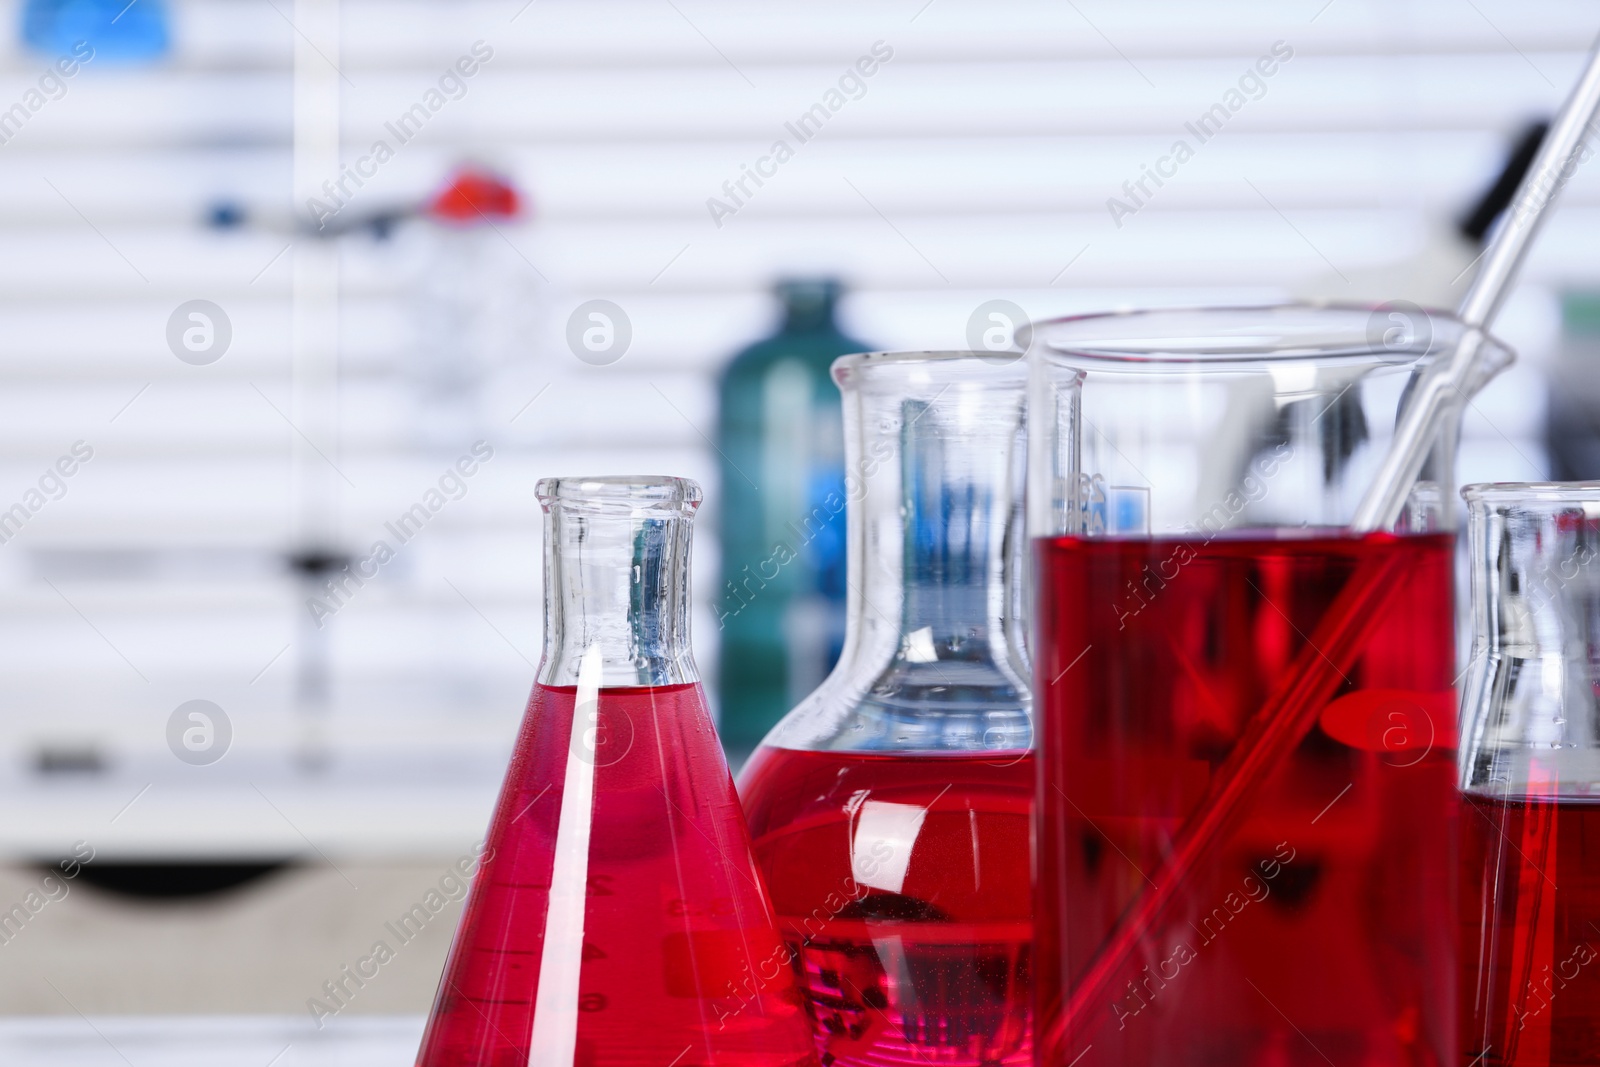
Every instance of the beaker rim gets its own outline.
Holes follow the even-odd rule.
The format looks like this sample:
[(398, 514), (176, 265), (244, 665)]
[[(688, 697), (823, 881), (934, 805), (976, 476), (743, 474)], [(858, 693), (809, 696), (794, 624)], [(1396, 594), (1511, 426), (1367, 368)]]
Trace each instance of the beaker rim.
[(1538, 502), (1568, 502), (1600, 505), (1600, 481), (1499, 482), (1468, 484), (1461, 489), (1461, 495), (1468, 503), (1517, 501)]
[[(1469, 328), (1452, 313), (1399, 301), (1381, 304), (1361, 304), (1293, 302), (1269, 305), (1133, 309), (1075, 315), (1030, 323), (1031, 349), (1053, 363), (1075, 366), (1087, 364), (1135, 372), (1173, 370), (1189, 373), (1282, 362), (1305, 364), (1372, 363), (1409, 364), (1450, 352)], [(1485, 333), (1485, 343), (1509, 356), (1511, 350), (1499, 339)]]
[(687, 478), (669, 475), (597, 475), (546, 477), (538, 481), (535, 491), (542, 508), (547, 511), (554, 507), (625, 515), (643, 511), (693, 512), (703, 500), (703, 493), (697, 482)]
[(973, 350), (928, 350), (874, 351), (842, 355), (832, 362), (832, 375), (836, 383), (843, 385), (849, 376), (880, 370), (926, 368), (937, 373), (955, 371), (962, 380), (982, 381), (967, 371), (982, 368), (983, 375), (992, 375), (997, 382), (1024, 381), (1027, 376), (1024, 347), (1020, 346), (1014, 350), (987, 351)]

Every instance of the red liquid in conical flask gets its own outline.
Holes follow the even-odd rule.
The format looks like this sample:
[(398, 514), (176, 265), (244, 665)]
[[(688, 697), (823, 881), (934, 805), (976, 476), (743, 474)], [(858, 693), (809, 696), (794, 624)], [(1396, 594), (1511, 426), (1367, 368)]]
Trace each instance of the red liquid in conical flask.
[(596, 709), (577, 707), (576, 687), (535, 687), (491, 826), (485, 853), (445, 969), (438, 997), (417, 1061), (419, 1067), (699, 1067), (782, 1067), (814, 1064), (809, 1029), (752, 855), (742, 815), (698, 684), (601, 689)]
[[(1039, 646), (1036, 697), (1043, 779), (1039, 845), (1038, 972), (1042, 1062), (1094, 1067), (1162, 1065), (1444, 1067), (1455, 1063), (1456, 843), (1452, 546), (1448, 536), (1177, 540), (1055, 539), (1037, 542)], [(1119, 971), (1105, 999), (1062, 1034), (1061, 1010), (1128, 907), (1149, 888), (1253, 717), (1279, 687), (1355, 574), (1385, 553), (1399, 560), (1395, 576), (1332, 694), (1292, 753), (1259, 783)]]
[(756, 854), (771, 889), (781, 932), (795, 952), (824, 1065), (1027, 1065), (1032, 1063), (1032, 919), (1030, 843), (1035, 764), (1031, 753), (922, 756), (763, 748), (741, 778)]
[(1600, 1064), (1600, 801), (1594, 798), (1522, 796), (1501, 797), (1468, 794), (1463, 814), (1462, 1063), (1504, 1067), (1576, 1067)]

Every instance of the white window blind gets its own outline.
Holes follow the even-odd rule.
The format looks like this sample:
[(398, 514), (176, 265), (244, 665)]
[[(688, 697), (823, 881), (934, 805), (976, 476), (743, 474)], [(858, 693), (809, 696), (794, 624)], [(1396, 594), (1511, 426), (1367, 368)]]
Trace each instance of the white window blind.
[[(300, 77), (327, 87), (343, 165), (392, 150), (340, 193), (335, 227), (423, 201), (464, 161), (501, 171), (525, 196), (525, 215), (454, 233), (415, 219), (334, 239), (314, 236), (295, 186), (296, 56), (314, 0), (182, 0), (171, 4), (174, 53), (156, 66), (91, 61), (0, 145), (0, 506), (20, 504), (77, 441), (93, 451), (0, 546), (0, 789), (38, 818), (7, 820), (0, 847), (38, 853), (101, 825), (109, 848), (146, 854), (426, 848), (479, 834), (538, 658), (540, 595), (537, 477), (557, 473), (681, 473), (702, 480), (709, 497), (698, 531), (696, 643), (707, 676), (715, 658), (715, 374), (734, 349), (772, 325), (766, 287), (777, 274), (825, 270), (848, 280), (850, 329), (881, 347), (964, 347), (968, 315), (987, 299), (1009, 298), (1035, 317), (1137, 303), (1253, 302), (1312, 292), (1337, 299), (1346, 280), (1417, 254), (1433, 224), (1460, 211), (1492, 176), (1520, 124), (1557, 107), (1600, 20), (1580, 2), (1033, 3), (738, 4), (706, 0), (444, 2), (349, 0), (337, 6), (337, 48)], [(1579, 170), (1503, 322), (1529, 361), (1484, 396), (1468, 427), (1463, 477), (1542, 475), (1540, 356), (1553, 343), (1552, 289), (1600, 276), (1600, 168)], [(287, 556), (314, 547), (365, 556), (380, 539), (396, 553), (316, 630)], [(233, 748), (209, 768), (179, 763), (167, 746), (172, 710), (200, 698), (225, 710)], [(633, 337), (620, 361), (591, 367), (567, 348), (567, 317), (590, 298), (621, 306)], [(232, 326), (226, 355), (205, 366), (180, 361), (166, 339), (172, 312), (191, 299), (215, 302)], [(404, 544), (388, 531), (481, 438), (494, 455)], [(336, 319), (304, 318), (296, 349), (296, 272), (320, 255), (337, 279)], [(328, 419), (313, 422), (295, 360), (306, 348), (337, 353)], [(0, 109), (24, 98), (51, 59), (0, 45)], [(1194, 154), (1119, 221), (1107, 206), (1185, 137)], [(456, 367), (478, 384), (462, 411), (435, 426), (438, 375)], [(720, 218), (713, 206), (782, 139), (792, 152)], [(1243, 104), (1203, 143), (1187, 127), (1238, 88)], [(1293, 53), (1255, 88), (1239, 82), (1276, 45)], [(311, 732), (329, 759), (320, 773), (295, 761)], [(789, 127), (820, 103), (828, 117), (803, 141)], [(207, 226), (217, 204), (242, 207), (242, 226)], [(326, 668), (326, 700), (308, 709), (304, 692)], [(300, 536), (308, 509), (320, 515), (321, 544)], [(469, 56), (476, 72), (441, 84)]]

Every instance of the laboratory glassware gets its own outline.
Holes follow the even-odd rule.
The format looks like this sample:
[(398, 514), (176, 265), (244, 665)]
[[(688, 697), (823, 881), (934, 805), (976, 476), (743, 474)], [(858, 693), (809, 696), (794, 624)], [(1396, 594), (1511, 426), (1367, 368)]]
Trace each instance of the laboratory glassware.
[[(1451, 1064), (1455, 1045), (1455, 837), (1452, 544), (1439, 485), (1416, 484), (1396, 531), (1353, 532), (1349, 526), (1391, 447), (1402, 407), (1436, 363), (1456, 351), (1465, 329), (1449, 314), (1285, 305), (1271, 308), (1146, 311), (1058, 320), (1033, 326), (1029, 528), (1035, 536), (1035, 687), (1041, 764), (1037, 848), (1038, 1039), (1042, 1062), (1135, 1067), (1150, 1064)], [(1449, 479), (1455, 419), (1429, 443), (1430, 469)], [(1481, 374), (1505, 364), (1508, 352), (1478, 335)]]
[(1493, 1067), (1568, 1067), (1600, 1061), (1600, 820), (1600, 482), (1473, 485), (1462, 491), (1468, 503), (1473, 636), (1461, 707), (1463, 812), (1461, 1061)]
[(1031, 712), (1022, 610), (1025, 365), (1017, 356), (965, 353), (847, 355), (833, 365), (844, 401), (847, 464), (843, 492), (825, 503), (848, 514), (849, 614), (845, 647), (836, 670), (768, 735), (739, 778), (758, 861), (767, 876), (782, 933), (793, 950), (823, 1063), (843, 1065), (905, 1063), (1024, 1065), (1032, 1062), (1030, 817), (1034, 783)]
[[(723, 741), (735, 758), (747, 755), (773, 725), (832, 669), (842, 646), (846, 609), (844, 516), (823, 503), (843, 490), (844, 469), (840, 395), (828, 372), (834, 358), (867, 347), (844, 333), (835, 318), (842, 285), (831, 279), (789, 279), (774, 286), (783, 314), (776, 332), (741, 351), (725, 369), (719, 384), (719, 450), (722, 461), (718, 507), (722, 568), (716, 607), (722, 642), (719, 663), (719, 728)], [(779, 542), (788, 543), (797, 557), (776, 570), (768, 557)]]
[(741, 811), (703, 696), (689, 643), (689, 547), (699, 488), (683, 478), (607, 478), (543, 479), (537, 493), (544, 510), (546, 603), (543, 659), (417, 1061), (419, 1067), (536, 1064), (540, 1067), (661, 1067), (674, 1063), (808, 1067), (815, 1063), (807, 1023), (750, 847)]

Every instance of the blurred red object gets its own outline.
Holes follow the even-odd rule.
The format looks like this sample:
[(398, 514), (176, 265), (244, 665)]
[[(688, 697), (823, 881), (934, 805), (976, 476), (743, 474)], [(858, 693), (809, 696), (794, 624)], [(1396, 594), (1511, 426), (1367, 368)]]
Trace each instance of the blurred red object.
[(482, 219), (486, 221), (515, 218), (521, 212), (522, 200), (515, 187), (502, 177), (486, 171), (467, 168), (457, 172), (446, 186), (426, 205), (424, 213), (439, 221), (456, 224), (470, 224)]

